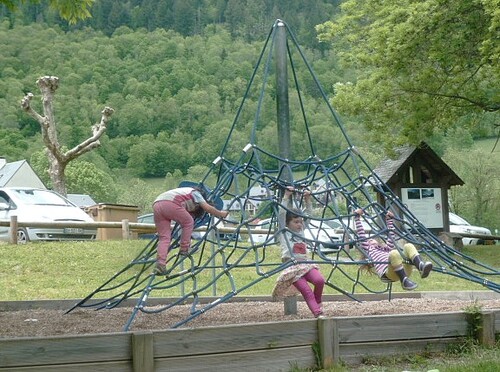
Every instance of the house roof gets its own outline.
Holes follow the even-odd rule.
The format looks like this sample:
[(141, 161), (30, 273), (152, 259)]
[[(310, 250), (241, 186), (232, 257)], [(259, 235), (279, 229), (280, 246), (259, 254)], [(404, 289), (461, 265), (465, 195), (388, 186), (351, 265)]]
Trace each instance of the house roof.
[(425, 142), (421, 142), (418, 146), (403, 146), (395, 150), (397, 156), (393, 159), (388, 158), (382, 161), (378, 167), (373, 170), (385, 184), (392, 182), (400, 169), (404, 169), (412, 163), (416, 157), (418, 157), (423, 160), (426, 164), (433, 167), (434, 171), (444, 176), (449, 176), (449, 185), (463, 185), (464, 183), (462, 179), (435, 153)]
[(5, 159), (0, 157), (0, 187), (17, 186), (22, 186), (42, 188), (46, 188), (43, 182), (38, 176), (30, 165), (26, 160), (21, 160), (9, 163), (6, 162)]
[(0, 169), (0, 187), (2, 187), (6, 186), (8, 182), (20, 168), (25, 160), (21, 160), (23, 161), (18, 161), (10, 163), (5, 163), (5, 165), (1, 168)]
[(380, 165), (374, 169), (374, 171), (384, 183), (387, 183), (396, 173), (408, 160), (413, 153), (417, 147), (406, 146), (396, 149), (397, 158), (393, 159), (391, 158), (387, 158), (381, 161)]
[(95, 205), (96, 203), (89, 195), (83, 194), (67, 194), (67, 198), (72, 202), (78, 206), (81, 207), (86, 207)]

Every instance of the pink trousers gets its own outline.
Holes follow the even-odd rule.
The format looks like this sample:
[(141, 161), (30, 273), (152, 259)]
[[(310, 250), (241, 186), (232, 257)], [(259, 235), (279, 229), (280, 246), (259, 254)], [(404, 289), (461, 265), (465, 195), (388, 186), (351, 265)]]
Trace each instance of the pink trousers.
[[(302, 295), (304, 298), (311, 312), (317, 317), (321, 312), (322, 295), (325, 282), (324, 278), (318, 269), (313, 268), (298, 280), (293, 283), (293, 284)], [(308, 283), (310, 283), (314, 286), (314, 290), (312, 290)]]
[(190, 213), (183, 207), (171, 201), (157, 201), (153, 206), (154, 220), (159, 237), (157, 252), (157, 262), (162, 265), (165, 265), (171, 241), (171, 222), (175, 221), (179, 223), (182, 229), (180, 241), (180, 249), (186, 251), (190, 248), (191, 242), (191, 237), (194, 226), (194, 220)]

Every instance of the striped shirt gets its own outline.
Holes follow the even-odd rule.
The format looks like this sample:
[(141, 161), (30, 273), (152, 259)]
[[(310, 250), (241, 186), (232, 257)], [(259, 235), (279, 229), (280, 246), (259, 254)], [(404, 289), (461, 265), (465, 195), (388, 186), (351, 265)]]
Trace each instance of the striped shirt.
[(363, 249), (366, 253), (369, 259), (374, 262), (374, 268), (378, 276), (381, 277), (385, 274), (388, 268), (389, 252), (395, 248), (394, 237), (394, 228), (393, 219), (387, 219), (388, 237), (387, 244), (380, 244), (373, 239), (369, 239), (362, 224), (360, 215), (355, 215), (355, 221), (358, 237), (361, 240)]

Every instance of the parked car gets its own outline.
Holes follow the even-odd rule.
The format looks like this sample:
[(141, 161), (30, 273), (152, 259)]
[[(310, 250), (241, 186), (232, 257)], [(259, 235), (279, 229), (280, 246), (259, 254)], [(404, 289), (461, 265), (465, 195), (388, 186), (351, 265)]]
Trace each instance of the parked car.
[(318, 243), (314, 248), (315, 250), (319, 248), (321, 252), (325, 253), (329, 253), (337, 251), (342, 245), (344, 236), (343, 232), (338, 232), (324, 221), (324, 222), (316, 220), (310, 220), (309, 225), (304, 231), (304, 235), (306, 239), (312, 240)]
[[(55, 192), (50, 190), (25, 187), (5, 187), (0, 189), (0, 220), (10, 220), (12, 216), (17, 216), (18, 222), (59, 222), (63, 221), (86, 222), (94, 222), (94, 220), (85, 212), (66, 198)], [(96, 238), (97, 232), (97, 228), (79, 228), (69, 227), (65, 228), (39, 227), (18, 227), (17, 234), (18, 243), (25, 243), (29, 241), (79, 240), (92, 240)], [(0, 240), (10, 241), (10, 227), (0, 226)]]
[[(317, 220), (310, 220), (308, 226), (304, 231), (304, 237), (309, 240), (319, 243), (312, 249), (315, 250), (319, 247), (322, 253), (329, 253), (337, 250), (342, 242), (343, 237), (343, 233), (336, 232), (333, 228), (327, 225), (326, 222), (322, 222)], [(271, 225), (273, 219), (269, 218), (261, 221), (252, 228), (264, 231), (251, 234), (248, 241), (259, 244), (269, 241), (273, 244), (277, 243), (276, 238), (279, 239), (279, 235), (274, 239), (274, 234), (276, 230), (275, 222)]]
[[(153, 213), (150, 213), (139, 216), (137, 219), (138, 224), (139, 223), (150, 224), (154, 224), (154, 217)], [(156, 236), (156, 232), (148, 232), (146, 233), (139, 233), (138, 236), (139, 239), (152, 239)], [(193, 231), (192, 235), (192, 239), (194, 239), (198, 240), (202, 239), (206, 232), (204, 231)], [(176, 222), (172, 222), (171, 226), (173, 230), (175, 223)]]
[[(371, 236), (373, 233), (372, 231), (375, 227), (375, 231), (377, 231), (378, 227), (374, 222), (369, 222), (363, 219), (361, 219), (361, 223), (365, 232), (367, 236)], [(356, 223), (354, 218), (350, 218), (349, 221), (349, 230), (353, 233), (357, 233)]]
[[(154, 224), (154, 217), (153, 213), (149, 213), (137, 217), (137, 222), (139, 223), (150, 224)], [(148, 232), (146, 233), (139, 233), (138, 236), (139, 239), (152, 239), (156, 236), (156, 232)]]
[[(460, 234), (472, 234), (490, 236), (492, 235), (491, 231), (485, 227), (473, 226), (463, 218), (455, 214), (450, 212), (449, 215), (450, 232)], [(463, 237), (462, 241), (464, 245), (477, 245), (484, 244), (485, 240), (478, 238)]]
[[(355, 244), (354, 242), (358, 241), (357, 230), (355, 224), (355, 220), (352, 218), (348, 219), (346, 218), (341, 221), (333, 219), (323, 221), (331, 228), (332, 228), (335, 234), (340, 237), (340, 241), (344, 243), (346, 248), (353, 248)], [(372, 227), (366, 220), (361, 220), (364, 230), (367, 236), (372, 236)]]
[[(236, 241), (236, 240), (240, 241), (242, 239), (239, 235), (235, 230), (239, 223), (240, 222), (227, 218), (221, 221), (216, 217), (214, 217), (214, 222), (217, 226), (219, 239), (225, 241)], [(232, 231), (226, 231), (228, 230), (234, 230)], [(205, 234), (205, 232), (202, 233)]]
[(249, 235), (248, 242), (256, 244), (262, 244), (268, 240), (271, 244), (276, 244), (277, 242), (273, 236), (275, 232), (275, 224), (271, 218), (265, 219), (260, 221), (256, 224), (252, 226), (252, 230), (258, 230)]

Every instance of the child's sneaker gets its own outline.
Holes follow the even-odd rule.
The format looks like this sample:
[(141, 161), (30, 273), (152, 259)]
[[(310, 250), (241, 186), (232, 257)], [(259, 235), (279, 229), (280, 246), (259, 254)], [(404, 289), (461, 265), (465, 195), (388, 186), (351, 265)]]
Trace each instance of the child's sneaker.
[(157, 262), (154, 270), (154, 274), (157, 275), (167, 275), (166, 266), (158, 263)]
[(415, 289), (419, 286), (417, 284), (413, 282), (407, 277), (405, 277), (403, 281), (401, 283), (403, 289), (406, 290), (410, 291)]
[(180, 249), (179, 251), (179, 255), (185, 256), (189, 255), (189, 249)]
[(421, 278), (427, 278), (431, 271), (433, 267), (432, 263), (430, 262), (421, 262), (419, 266), (419, 269)]

